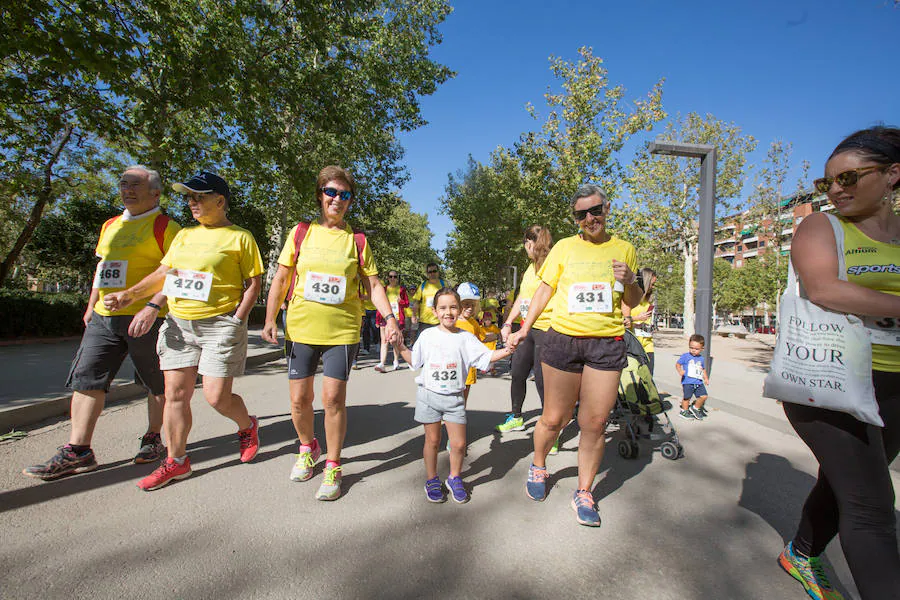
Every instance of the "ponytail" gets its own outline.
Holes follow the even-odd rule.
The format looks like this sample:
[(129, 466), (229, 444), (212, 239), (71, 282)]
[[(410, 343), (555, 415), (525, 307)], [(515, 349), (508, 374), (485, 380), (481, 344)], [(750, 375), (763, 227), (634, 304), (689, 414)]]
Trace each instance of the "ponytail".
[(526, 229), (524, 236), (525, 241), (532, 241), (534, 244), (533, 250), (535, 271), (539, 271), (553, 244), (552, 236), (548, 228), (538, 225), (532, 225)]

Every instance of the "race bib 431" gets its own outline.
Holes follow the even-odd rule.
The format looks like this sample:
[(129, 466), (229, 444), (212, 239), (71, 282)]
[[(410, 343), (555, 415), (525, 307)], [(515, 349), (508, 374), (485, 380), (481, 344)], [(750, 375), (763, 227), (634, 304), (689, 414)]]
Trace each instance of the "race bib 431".
[(612, 287), (609, 282), (580, 282), (571, 285), (568, 292), (568, 313), (602, 313), (607, 314), (613, 312)]

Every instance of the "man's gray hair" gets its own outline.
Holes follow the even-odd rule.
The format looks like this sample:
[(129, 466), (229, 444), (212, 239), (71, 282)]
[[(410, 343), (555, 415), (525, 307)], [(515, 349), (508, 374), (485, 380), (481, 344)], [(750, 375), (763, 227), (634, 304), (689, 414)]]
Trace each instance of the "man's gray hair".
[(132, 165), (125, 169), (126, 172), (135, 170), (144, 172), (147, 176), (148, 180), (148, 188), (151, 190), (161, 191), (162, 187), (160, 174), (157, 171), (142, 165)]
[(577, 188), (570, 201), (570, 204), (573, 210), (576, 203), (579, 199), (596, 195), (600, 197), (605, 202), (609, 201), (607, 195), (603, 189), (599, 185), (593, 184), (582, 184)]

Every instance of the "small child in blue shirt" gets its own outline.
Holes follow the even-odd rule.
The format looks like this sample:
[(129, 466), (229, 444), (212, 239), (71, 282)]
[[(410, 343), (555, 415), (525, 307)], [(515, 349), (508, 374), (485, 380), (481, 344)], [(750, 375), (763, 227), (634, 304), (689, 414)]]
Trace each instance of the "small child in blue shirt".
[[(705, 385), (709, 385), (709, 381), (705, 366), (704, 358), (701, 354), (705, 346), (705, 339), (702, 335), (694, 334), (689, 338), (689, 351), (681, 355), (675, 365), (680, 376), (683, 389), (683, 397), (680, 416), (688, 420), (702, 420), (708, 415), (704, 407), (708, 394)], [(691, 397), (696, 398), (692, 406)]]

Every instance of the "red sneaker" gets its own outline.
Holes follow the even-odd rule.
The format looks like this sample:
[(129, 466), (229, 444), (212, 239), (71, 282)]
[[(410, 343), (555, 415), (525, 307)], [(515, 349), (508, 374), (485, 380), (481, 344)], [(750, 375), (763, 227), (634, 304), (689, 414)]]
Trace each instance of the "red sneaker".
[(185, 479), (192, 474), (189, 458), (186, 457), (183, 464), (178, 464), (174, 459), (168, 458), (162, 462), (160, 466), (148, 476), (139, 481), (137, 486), (144, 491), (150, 491), (158, 489), (173, 481)]
[(240, 458), (241, 462), (246, 463), (254, 459), (257, 454), (259, 449), (258, 420), (256, 416), (250, 416), (252, 423), (251, 427), (238, 431), (240, 446)]

